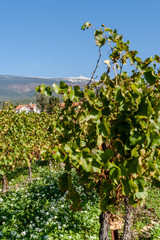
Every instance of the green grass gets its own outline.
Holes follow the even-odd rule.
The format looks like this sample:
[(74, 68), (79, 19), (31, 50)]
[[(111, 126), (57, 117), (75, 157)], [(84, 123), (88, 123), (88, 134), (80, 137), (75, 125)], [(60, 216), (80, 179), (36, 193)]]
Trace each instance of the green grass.
[[(28, 182), (28, 177), (29, 171), (28, 167), (18, 167), (13, 171), (9, 171), (6, 175), (8, 183), (8, 190), (13, 190), (11, 189), (19, 188), (21, 186), (27, 186)], [(32, 180), (35, 180), (40, 177), (41, 173), (41, 169), (43, 169), (43, 171), (49, 171), (49, 166), (48, 161), (37, 161), (32, 167)], [(55, 165), (55, 169), (53, 170), (57, 171), (58, 166)], [(0, 190), (2, 187), (2, 185), (0, 181)]]

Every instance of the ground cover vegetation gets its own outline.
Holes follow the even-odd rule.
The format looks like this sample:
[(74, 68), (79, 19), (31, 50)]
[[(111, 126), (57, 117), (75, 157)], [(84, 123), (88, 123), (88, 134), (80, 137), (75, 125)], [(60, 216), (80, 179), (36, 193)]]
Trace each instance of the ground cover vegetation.
[[(93, 28), (89, 21), (82, 26), (82, 30), (90, 28), (94, 29), (94, 38), (99, 51), (99, 57), (91, 79), (83, 90), (76, 86), (73, 88), (62, 82), (58, 85), (54, 84), (52, 89), (43, 85), (38, 87), (37, 91), (43, 94), (50, 95), (53, 89), (57, 94), (62, 94), (65, 105), (55, 126), (58, 133), (56, 141), (55, 157), (64, 163), (65, 167), (65, 172), (59, 177), (59, 184), (62, 191), (67, 193), (67, 197), (72, 199), (71, 210), (81, 210), (81, 197), (72, 184), (72, 179), (71, 172), (74, 168), (79, 178), (79, 182), (85, 192), (90, 192), (94, 188), (99, 197), (101, 214), (100, 217), (100, 227), (99, 240), (109, 240), (109, 226), (112, 230), (112, 239), (120, 239), (118, 230), (122, 228), (121, 221), (118, 217), (118, 211), (123, 201), (125, 209), (124, 217), (125, 215), (124, 230), (121, 239), (126, 240), (131, 239), (131, 206), (136, 206), (144, 203), (147, 196), (148, 187), (147, 182), (152, 186), (160, 187), (160, 72), (159, 68), (160, 58), (157, 54), (144, 60), (137, 56), (138, 52), (129, 49), (129, 41), (123, 42), (123, 36), (118, 34), (117, 31), (107, 28), (103, 25), (98, 29)], [(94, 81), (94, 75), (99, 65), (101, 57), (101, 48), (107, 44), (109, 54), (104, 62), (106, 65), (106, 70), (101, 76), (100, 81)], [(130, 74), (123, 69), (127, 63), (132, 70)], [(80, 109), (76, 111), (72, 104), (79, 101)]]
[[(0, 196), (0, 239), (6, 240), (21, 239), (44, 239), (55, 240), (64, 239), (68, 240), (71, 239), (76, 240), (81, 239), (85, 240), (92, 239), (99, 240), (99, 216), (100, 212), (99, 205), (99, 200), (95, 190), (89, 194), (85, 193), (79, 183), (78, 177), (75, 171), (72, 172), (72, 177), (74, 186), (81, 196), (82, 202), (82, 211), (73, 211), (69, 208), (71, 203), (69, 199), (66, 200), (66, 195), (60, 191), (58, 184), (58, 178), (63, 173), (63, 169), (56, 162), (52, 167), (51, 172), (48, 165), (48, 161), (37, 161), (32, 168), (32, 177), (33, 181), (26, 181), (28, 174), (28, 169), (24, 167), (14, 171), (8, 172), (7, 177), (9, 184), (8, 191)], [(158, 199), (160, 196), (160, 192), (157, 188), (149, 190), (148, 196), (145, 207), (141, 208), (134, 208), (132, 212), (133, 219), (132, 235), (132, 239), (159, 239), (159, 235), (160, 229), (159, 224), (160, 208)], [(119, 214), (123, 214), (121, 211)]]
[[(43, 165), (34, 167), (33, 175), (36, 176), (36, 180), (19, 184), (15, 178), (11, 179), (10, 185), (14, 188), (8, 190), (8, 192), (0, 197), (0, 239), (10, 240), (11, 239), (46, 239), (54, 240), (65, 239), (67, 240), (72, 239), (97, 239), (97, 235), (99, 226), (94, 224), (97, 222), (99, 213), (98, 202), (95, 192), (87, 196), (77, 184), (76, 175), (73, 172), (74, 183), (83, 200), (83, 207), (81, 212), (74, 212), (69, 209), (70, 201), (65, 199), (65, 195), (60, 190), (57, 184), (58, 176), (62, 170), (57, 171), (56, 167), (53, 171), (49, 171), (49, 168)], [(24, 174), (26, 176), (25, 171)], [(13, 171), (12, 176), (13, 178)]]

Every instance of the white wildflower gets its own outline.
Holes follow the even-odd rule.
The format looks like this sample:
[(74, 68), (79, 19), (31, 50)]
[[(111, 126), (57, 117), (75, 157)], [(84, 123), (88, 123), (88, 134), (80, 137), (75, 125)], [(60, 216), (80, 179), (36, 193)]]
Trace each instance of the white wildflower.
[(20, 234), (23, 236), (27, 235), (26, 234), (26, 231), (24, 231)]

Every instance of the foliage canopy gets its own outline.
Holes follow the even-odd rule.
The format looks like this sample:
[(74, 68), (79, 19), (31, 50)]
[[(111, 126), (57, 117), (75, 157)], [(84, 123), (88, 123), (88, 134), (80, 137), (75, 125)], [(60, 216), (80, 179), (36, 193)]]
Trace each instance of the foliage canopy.
[[(123, 42), (123, 36), (118, 34), (117, 30), (113, 30), (102, 25), (100, 29), (94, 29), (94, 34), (95, 42), (99, 50), (99, 58), (95, 69), (89, 82), (86, 87), (82, 90), (77, 86), (73, 88), (61, 81), (60, 86), (53, 84), (53, 90), (58, 94), (62, 94), (65, 106), (56, 124), (57, 138), (57, 144), (55, 157), (64, 162), (66, 171), (60, 178), (59, 182), (60, 186), (63, 191), (68, 191), (68, 196), (73, 202), (71, 208), (77, 210), (81, 208), (80, 202), (80, 198), (73, 185), (70, 172), (72, 168), (75, 168), (79, 176), (80, 182), (86, 191), (96, 190), (100, 197), (100, 207), (103, 212), (108, 209), (112, 212), (116, 210), (119, 203), (126, 195), (129, 199), (129, 203), (133, 205), (141, 202), (146, 196), (146, 181), (150, 181), (154, 185), (160, 186), (160, 90), (160, 72), (159, 68), (160, 58), (158, 55), (143, 60), (137, 56), (138, 52), (129, 49), (129, 41)], [(106, 70), (101, 76), (99, 81), (94, 81), (94, 74), (99, 64), (101, 56), (101, 49), (106, 43), (109, 48), (109, 56), (105, 59)], [(42, 86), (37, 88), (37, 91), (50, 95), (51, 89), (48, 87)], [(126, 64), (131, 65), (133, 69), (130, 75), (122, 69)], [(82, 30), (92, 28), (92, 24), (87, 22), (82, 26)], [(79, 102), (79, 110), (75, 111), (74, 102)]]

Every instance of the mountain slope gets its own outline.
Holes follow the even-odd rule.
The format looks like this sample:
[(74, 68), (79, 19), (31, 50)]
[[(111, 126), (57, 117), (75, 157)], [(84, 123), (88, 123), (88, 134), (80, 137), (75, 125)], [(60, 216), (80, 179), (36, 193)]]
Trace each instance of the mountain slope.
[(74, 85), (78, 85), (82, 88), (88, 83), (90, 79), (82, 76), (78, 77), (59, 78), (37, 77), (32, 76), (26, 77), (20, 76), (4, 75), (0, 75), (0, 99), (1, 101), (6, 100), (18, 99), (31, 98), (35, 96), (35, 88), (43, 83), (46, 85), (52, 86), (53, 83), (59, 84), (60, 80), (66, 82), (66, 84), (74, 86)]

